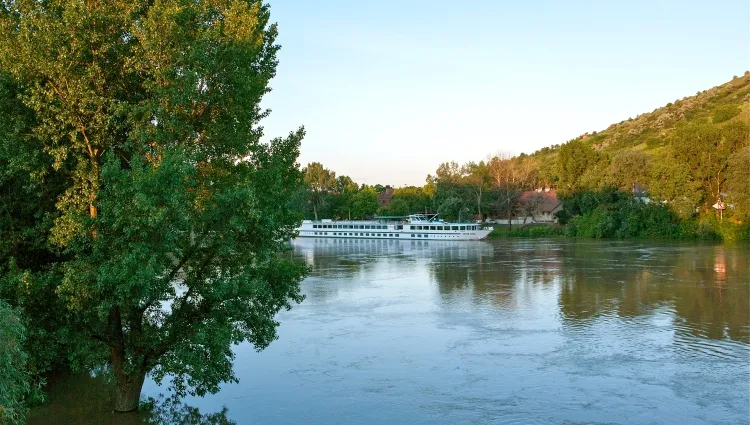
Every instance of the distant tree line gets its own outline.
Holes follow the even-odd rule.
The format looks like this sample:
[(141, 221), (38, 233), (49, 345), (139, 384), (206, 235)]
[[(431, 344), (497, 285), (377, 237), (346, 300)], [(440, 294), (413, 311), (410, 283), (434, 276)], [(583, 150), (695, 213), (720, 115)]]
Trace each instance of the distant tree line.
[[(726, 108), (720, 108), (711, 119), (699, 119), (678, 123), (656, 149), (649, 149), (646, 145), (635, 148), (605, 149), (581, 137), (552, 148), (545, 148), (531, 155), (495, 155), (484, 161), (461, 164), (451, 161), (440, 164), (434, 173), (427, 176), (425, 185), (396, 188), (387, 207), (379, 206), (377, 198), (385, 186), (356, 185), (349, 176), (338, 176), (318, 163), (311, 163), (304, 170), (305, 187), (296, 201), (308, 218), (360, 219), (377, 215), (404, 215), (421, 212), (438, 213), (447, 220), (482, 220), (489, 217), (511, 219), (529, 216), (539, 204), (539, 197), (520, 197), (523, 192), (543, 188), (555, 190), (567, 206), (560, 214), (561, 224), (569, 224), (572, 235), (600, 237), (656, 237), (665, 238), (706, 236), (693, 227), (655, 229), (667, 222), (674, 224), (712, 221), (719, 217), (729, 223), (746, 223), (750, 217), (750, 124)], [(594, 215), (616, 210), (629, 211), (636, 215), (607, 215), (612, 223), (595, 230), (588, 229), (584, 221)], [(638, 225), (654, 227), (648, 229), (614, 228), (629, 220), (636, 222), (645, 219)], [(572, 221), (578, 215), (589, 217)]]

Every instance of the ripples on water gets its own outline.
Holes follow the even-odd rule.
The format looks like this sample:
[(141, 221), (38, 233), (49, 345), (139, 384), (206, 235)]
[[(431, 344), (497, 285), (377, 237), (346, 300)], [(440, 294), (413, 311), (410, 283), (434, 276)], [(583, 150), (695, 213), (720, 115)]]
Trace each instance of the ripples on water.
[[(490, 242), (448, 242), (303, 239), (295, 241), (295, 255), (312, 266), (312, 274), (302, 285), (307, 300), (280, 316), (279, 340), (259, 354), (247, 345), (237, 346), (235, 368), (241, 383), (225, 386), (218, 395), (185, 400), (203, 411), (216, 411), (226, 404), (229, 418), (241, 423), (378, 424), (382, 423), (443, 424), (607, 423), (612, 424), (747, 424), (750, 405), (750, 251), (748, 247), (560, 240), (513, 240)], [(165, 390), (147, 382), (145, 393), (152, 396)]]

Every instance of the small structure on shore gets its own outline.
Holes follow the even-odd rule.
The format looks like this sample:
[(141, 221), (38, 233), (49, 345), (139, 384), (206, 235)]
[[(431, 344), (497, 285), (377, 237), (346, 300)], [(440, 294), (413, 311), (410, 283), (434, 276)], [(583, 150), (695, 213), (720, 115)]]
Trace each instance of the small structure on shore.
[(518, 202), (522, 213), (530, 218), (536, 223), (556, 223), (557, 219), (554, 214), (562, 209), (562, 203), (558, 198), (554, 189), (540, 189), (533, 191), (522, 192)]

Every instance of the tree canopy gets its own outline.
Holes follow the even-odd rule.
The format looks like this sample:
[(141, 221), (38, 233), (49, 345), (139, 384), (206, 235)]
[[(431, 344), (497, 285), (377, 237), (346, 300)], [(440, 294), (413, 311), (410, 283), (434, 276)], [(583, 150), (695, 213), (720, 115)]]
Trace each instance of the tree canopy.
[[(27, 192), (43, 206), (37, 213), (25, 200), (16, 202), (21, 220), (0, 223), (17, 237), (12, 251), (4, 241), (2, 294), (21, 294), (29, 281), (41, 282), (39, 291), (57, 298), (64, 311), (58, 324), (72, 343), (65, 354), (79, 367), (109, 366), (117, 384), (116, 411), (135, 410), (146, 373), (159, 382), (168, 375), (175, 394), (216, 392), (220, 383), (234, 381), (231, 345), (247, 340), (262, 350), (276, 337), (275, 313), (302, 299), (298, 286), (306, 268), (283, 255), (302, 215), (286, 207), (304, 178), (296, 164), (303, 130), (263, 143), (260, 122), (268, 114), (259, 105), (277, 66), (276, 26), (270, 23), (270, 9), (259, 1), (223, 0), (190, 3), (177, 0), (124, 2), (18, 1), (0, 4), (0, 111), (11, 111), (0, 128), (0, 183), (12, 193)], [(23, 306), (28, 298), (18, 296), (12, 303)], [(36, 313), (27, 303), (25, 313)]]

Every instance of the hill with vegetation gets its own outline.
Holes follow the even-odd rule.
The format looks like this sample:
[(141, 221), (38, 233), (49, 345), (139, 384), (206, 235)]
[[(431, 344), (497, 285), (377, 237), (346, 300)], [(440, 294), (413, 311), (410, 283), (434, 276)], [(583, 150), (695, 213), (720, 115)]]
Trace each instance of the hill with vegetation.
[[(750, 70), (740, 77), (735, 76), (729, 82), (668, 103), (663, 107), (611, 125), (603, 131), (587, 132), (565, 144), (549, 146), (531, 155), (540, 160), (542, 175), (563, 189), (574, 189), (578, 187), (595, 187), (615, 183), (606, 177), (618, 174), (616, 170), (603, 170), (631, 151), (646, 154), (650, 161), (678, 156), (682, 153), (680, 143), (702, 138), (706, 153), (710, 152), (709, 142), (717, 152), (723, 148), (727, 153), (735, 153), (747, 146), (747, 127), (750, 122)], [(560, 149), (568, 144), (568, 153), (583, 154), (591, 166), (579, 173), (558, 163)], [(729, 137), (731, 146), (722, 144), (722, 129), (725, 136)], [(599, 155), (592, 155), (586, 148), (579, 152), (585, 145)], [(620, 168), (635, 164), (626, 161)], [(646, 179), (642, 178), (640, 184), (647, 185)], [(713, 140), (705, 139), (713, 135)]]
[(437, 212), (447, 219), (511, 218), (526, 216), (535, 208), (521, 197), (522, 192), (542, 188), (556, 189), (566, 207), (558, 216), (568, 235), (598, 237), (691, 238), (744, 239), (750, 235), (746, 224), (750, 218), (750, 71), (724, 84), (669, 103), (665, 106), (611, 125), (605, 130), (586, 133), (568, 142), (547, 147), (529, 155), (492, 157), (488, 160), (461, 164), (449, 160), (438, 167), (434, 174), (428, 175), (424, 187), (397, 188), (388, 206), (378, 205), (378, 196), (385, 188), (381, 185), (359, 187), (346, 176), (338, 176), (318, 163), (310, 164), (306, 170), (307, 190), (299, 198), (307, 217), (362, 218), (376, 214), (397, 215), (426, 211)]

